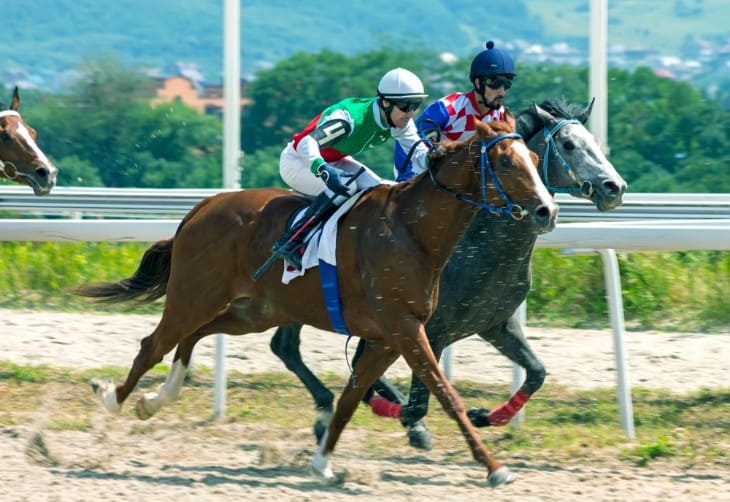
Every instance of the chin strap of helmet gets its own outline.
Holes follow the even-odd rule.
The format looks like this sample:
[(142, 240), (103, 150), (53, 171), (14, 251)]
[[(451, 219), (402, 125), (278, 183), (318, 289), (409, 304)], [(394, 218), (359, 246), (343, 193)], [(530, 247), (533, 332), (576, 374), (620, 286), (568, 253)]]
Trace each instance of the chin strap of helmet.
[(482, 102), (485, 107), (488, 108), (486, 96), (485, 97), (486, 85), (483, 84), (484, 77), (480, 75), (477, 79), (478, 84), (474, 84), (474, 87), (478, 95), (482, 98)]
[(388, 106), (383, 105), (383, 100), (388, 98), (385, 98), (381, 95), (378, 100), (379, 107), (385, 112), (386, 119), (388, 124), (391, 128), (395, 128), (397, 126), (393, 122), (391, 118), (391, 113), (394, 106), (390, 101)]

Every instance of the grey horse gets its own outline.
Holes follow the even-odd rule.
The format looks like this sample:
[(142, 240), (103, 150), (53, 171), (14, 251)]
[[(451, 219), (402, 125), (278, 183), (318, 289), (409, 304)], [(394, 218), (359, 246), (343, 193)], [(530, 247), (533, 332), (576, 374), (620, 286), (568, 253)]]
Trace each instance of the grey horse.
[[(529, 345), (514, 312), (527, 297), (531, 284), (530, 260), (538, 235), (535, 229), (514, 220), (482, 210), (473, 221), (446, 266), (441, 278), (438, 306), (426, 326), (429, 340), (435, 356), (439, 359), (445, 347), (459, 340), (477, 334), (526, 371), (525, 381), (509, 400), (492, 411), (482, 408), (471, 408), (467, 414), (475, 426), (504, 425), (542, 385), (546, 370)], [(517, 113), (517, 130), (525, 139), (529, 148), (539, 155), (538, 165), (543, 182), (552, 193), (564, 193), (590, 200), (600, 212), (620, 207), (627, 185), (602, 152), (595, 138), (584, 126), (591, 112), (593, 100), (586, 106), (569, 103), (563, 98), (551, 98)], [(408, 430), (409, 443), (416, 448), (430, 449), (433, 441), (423, 420), (427, 412), (430, 392), (414, 375), (407, 399), (383, 375), (363, 397), (378, 415), (397, 417)], [(334, 396), (303, 362), (300, 350), (300, 324), (294, 323), (278, 328), (270, 343), (271, 349), (300, 379), (312, 395), (320, 414), (313, 428), (318, 440), (325, 429), (323, 424), (331, 414)], [(354, 358), (357, 358), (365, 341), (361, 339)]]

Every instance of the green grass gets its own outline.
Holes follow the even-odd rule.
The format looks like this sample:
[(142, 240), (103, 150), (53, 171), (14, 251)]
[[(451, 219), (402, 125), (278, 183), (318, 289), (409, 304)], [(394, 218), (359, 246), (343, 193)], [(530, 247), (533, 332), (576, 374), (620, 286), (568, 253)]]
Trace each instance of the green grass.
[[(632, 391), (637, 440), (627, 441), (618, 419), (618, 408), (614, 389), (579, 391), (546, 384), (526, 406), (526, 424), (519, 429), (505, 428), (484, 429), (479, 433), (490, 447), (519, 457), (590, 458), (598, 454), (643, 467), (665, 457), (689, 464), (727, 464), (730, 447), (730, 388), (680, 394), (637, 388)], [(46, 429), (92, 433), (92, 418), (101, 408), (87, 385), (90, 376), (107, 376), (120, 379), (124, 372), (117, 367), (81, 371), (23, 366), (0, 361), (0, 427), (24, 424), (44, 416)], [(289, 373), (245, 374), (231, 371), (228, 382), (225, 422), (245, 424), (273, 431), (310, 430), (316, 416), (312, 400), (301, 384)], [(133, 435), (151, 434), (163, 424), (191, 430), (212, 424), (213, 376), (209, 369), (198, 367), (185, 386), (180, 400), (165, 407), (151, 421), (139, 422), (134, 415), (133, 406), (140, 392), (155, 388), (164, 381), (166, 370), (161, 364), (143, 378), (123, 409), (121, 416), (115, 419)], [(377, 417), (362, 404), (347, 429), (361, 432), (361, 447), (374, 456), (390, 456), (406, 445), (405, 433), (399, 422)], [(465, 448), (453, 449), (463, 441), (456, 425), (433, 401), (426, 421), (437, 443), (458, 462), (469, 456)], [(463, 381), (456, 384), (468, 406), (496, 407), (507, 397), (504, 388)], [(327, 374), (323, 380), (338, 396), (346, 382), (343, 377)], [(43, 378), (17, 380), (41, 371)], [(406, 380), (395, 380), (405, 390)]]
[[(711, 251), (619, 253), (625, 319), (629, 328), (692, 331), (728, 331), (730, 327), (730, 252)], [(132, 275), (149, 243), (52, 243), (2, 242), (0, 246), (0, 308), (44, 310), (147, 313), (160, 314), (162, 301), (147, 305), (124, 304), (100, 306), (70, 293), (70, 288), (88, 282), (114, 282)], [(533, 286), (528, 299), (528, 321), (530, 325), (561, 326), (578, 328), (605, 327), (609, 324), (602, 262), (598, 255), (565, 257), (553, 249), (537, 249), (532, 260)]]

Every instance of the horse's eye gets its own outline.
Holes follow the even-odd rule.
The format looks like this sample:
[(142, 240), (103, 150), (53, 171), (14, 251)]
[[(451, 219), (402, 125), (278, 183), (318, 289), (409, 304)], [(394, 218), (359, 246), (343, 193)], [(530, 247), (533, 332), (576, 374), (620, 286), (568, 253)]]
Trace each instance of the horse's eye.
[(574, 150), (576, 148), (575, 144), (571, 141), (565, 141), (563, 144), (564, 149), (570, 151), (570, 150)]
[(9, 142), (11, 141), (11, 137), (10, 134), (3, 130), (1, 131), (0, 132), (0, 141), (5, 142)]

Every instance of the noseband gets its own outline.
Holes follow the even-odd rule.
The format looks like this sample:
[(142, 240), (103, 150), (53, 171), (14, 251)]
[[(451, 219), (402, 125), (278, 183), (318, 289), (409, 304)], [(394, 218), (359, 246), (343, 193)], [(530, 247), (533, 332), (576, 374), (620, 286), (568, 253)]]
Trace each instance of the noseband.
[[(518, 139), (524, 138), (519, 133), (510, 133), (508, 134), (500, 135), (487, 142), (482, 139), (480, 153), (480, 170), (482, 201), (476, 201), (465, 197), (441, 185), (434, 177), (432, 170), (429, 167), (429, 174), (432, 182), (436, 187), (461, 201), (489, 211), (494, 214), (510, 215), (513, 219), (520, 220), (528, 213), (519, 205), (512, 202), (508, 195), (504, 190), (498, 178), (488, 157), (488, 152), (491, 148), (502, 140), (511, 138)], [(488, 203), (487, 192), (487, 182), (486, 177), (487, 173), (491, 177), (500, 196), (505, 203), (505, 207), (498, 207)]]
[[(14, 180), (20, 176), (17, 168), (12, 162), (8, 161), (4, 161), (0, 158), (0, 173), (4, 175), (8, 180)], [(0, 118), (11, 116), (14, 116), (20, 118), (20, 114), (16, 111), (12, 110), (4, 110), (0, 112)]]

